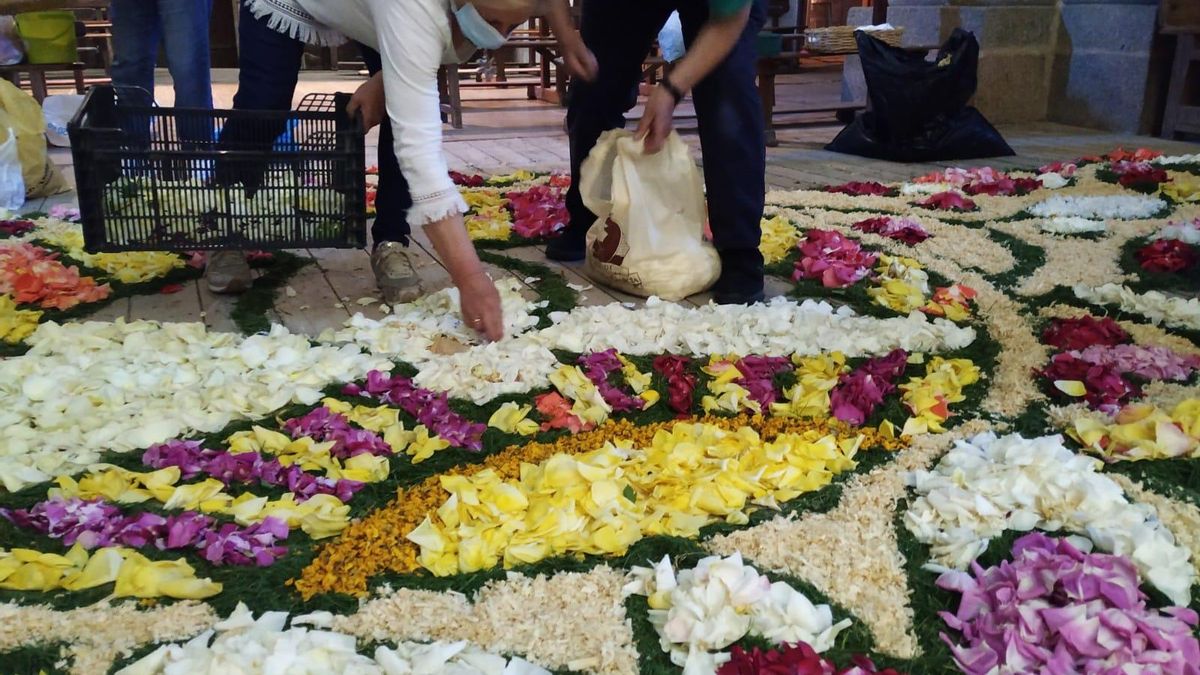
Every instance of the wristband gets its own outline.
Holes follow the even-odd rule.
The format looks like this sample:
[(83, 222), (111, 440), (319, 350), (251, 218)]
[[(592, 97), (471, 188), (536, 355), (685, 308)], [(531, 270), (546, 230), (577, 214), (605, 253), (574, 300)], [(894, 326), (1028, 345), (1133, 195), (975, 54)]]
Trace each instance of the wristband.
[(664, 77), (659, 82), (660, 86), (671, 94), (676, 105), (678, 105), (684, 97), (684, 93), (680, 90), (670, 81), (669, 76), (664, 75)]

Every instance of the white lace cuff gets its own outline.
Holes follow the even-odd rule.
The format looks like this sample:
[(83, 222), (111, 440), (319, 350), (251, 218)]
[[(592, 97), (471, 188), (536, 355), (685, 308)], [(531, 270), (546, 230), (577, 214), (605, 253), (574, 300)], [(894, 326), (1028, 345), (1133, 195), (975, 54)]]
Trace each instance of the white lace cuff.
[(407, 220), (411, 228), (422, 227), (454, 215), (464, 213), (469, 209), (456, 187), (451, 189), (425, 194), (413, 194), (413, 204), (407, 215)]
[(268, 25), (270, 29), (289, 36), (310, 45), (333, 47), (346, 42), (345, 36), (318, 21), (295, 0), (243, 0), (251, 13), (257, 18), (268, 17)]

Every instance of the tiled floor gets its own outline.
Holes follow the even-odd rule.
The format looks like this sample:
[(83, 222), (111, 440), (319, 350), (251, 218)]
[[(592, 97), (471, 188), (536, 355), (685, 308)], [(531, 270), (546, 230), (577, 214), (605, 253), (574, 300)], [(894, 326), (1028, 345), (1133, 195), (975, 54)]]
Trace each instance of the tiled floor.
[[(496, 174), (519, 168), (563, 171), (569, 163), (566, 138), (562, 130), (563, 109), (553, 105), (513, 98), (520, 93), (472, 94), (467, 104), (466, 129), (446, 131), (445, 148), (453, 169)], [(289, 282), (289, 290), (281, 294), (272, 317), (294, 330), (314, 335), (327, 328), (339, 326), (355, 312), (380, 317), (379, 302), (366, 303), (366, 298), (378, 298), (365, 251), (325, 250), (295, 251), (314, 260)], [(767, 183), (771, 188), (790, 189), (859, 180), (899, 181), (937, 169), (934, 164), (905, 165), (831, 153), (822, 149), (841, 127), (828, 121), (779, 130), (780, 147), (768, 149)], [(1042, 163), (1108, 151), (1115, 147), (1152, 146), (1171, 153), (1200, 151), (1196, 145), (1093, 131), (1051, 124), (1000, 128), (1017, 153), (1016, 157), (954, 164), (1005, 167), (1036, 167)], [(189, 284), (183, 292), (170, 295), (142, 296), (114, 303), (94, 317), (202, 322), (215, 330), (236, 330), (229, 314), (235, 301), (209, 292), (202, 281)], [(837, 71), (831, 70), (784, 82), (780, 96), (837, 97)], [(638, 300), (614, 291), (592, 286), (578, 265), (548, 264), (572, 283), (588, 288), (582, 294), (585, 304)], [(430, 290), (445, 286), (449, 277), (426, 238), (415, 236), (418, 269)], [(355, 74), (305, 75), (298, 97), (310, 91), (351, 91), (362, 79)], [(214, 92), (217, 106), (229, 106), (235, 86), (233, 74), (218, 70)], [(546, 263), (542, 250), (531, 247), (505, 251), (506, 256)], [(75, 202), (70, 192), (27, 207), (44, 210), (55, 204)], [(53, 158), (71, 175), (73, 170), (69, 150), (53, 150)], [(375, 161), (377, 135), (368, 136), (368, 164)], [(157, 98), (165, 105), (172, 99), (169, 86), (160, 86)], [(684, 135), (694, 147), (698, 146), (694, 132)], [(769, 289), (775, 294), (786, 290), (780, 282)], [(697, 296), (691, 302), (706, 303), (707, 297)], [(509, 274), (497, 268), (493, 275)]]

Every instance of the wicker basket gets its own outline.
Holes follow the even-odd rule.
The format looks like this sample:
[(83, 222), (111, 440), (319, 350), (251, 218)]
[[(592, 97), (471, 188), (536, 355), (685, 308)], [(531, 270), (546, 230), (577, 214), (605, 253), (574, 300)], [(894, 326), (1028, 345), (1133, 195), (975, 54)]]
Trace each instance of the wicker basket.
[[(852, 53), (857, 51), (857, 46), (855, 38), (856, 27), (846, 26), (835, 26), (826, 28), (806, 29), (804, 33), (806, 49), (813, 52), (828, 53)], [(889, 30), (868, 31), (869, 34), (894, 47), (900, 46), (904, 28), (896, 28)]]

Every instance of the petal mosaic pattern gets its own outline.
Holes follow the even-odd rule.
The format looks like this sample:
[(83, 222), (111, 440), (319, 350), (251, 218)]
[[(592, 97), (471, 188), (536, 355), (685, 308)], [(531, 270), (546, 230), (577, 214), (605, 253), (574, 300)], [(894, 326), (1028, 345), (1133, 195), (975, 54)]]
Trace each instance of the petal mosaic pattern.
[(1028, 171), (948, 169), (896, 185), (869, 182), (769, 194), (762, 247), (771, 274), (793, 284), (790, 295), (750, 307), (690, 307), (650, 299), (643, 307), (575, 306), (573, 292), (544, 268), (503, 255), (503, 249), (553, 238), (563, 226), (564, 176), (454, 176), (471, 208), (469, 231), (490, 261), (529, 276), (540, 297), (528, 299), (515, 279), (499, 282), (509, 339), (484, 345), (458, 320), (455, 291), (436, 292), (375, 321), (360, 315), (314, 340), (276, 328), (217, 334), (196, 325), (74, 321), (113, 296), (149, 292), (198, 272), (189, 256), (86, 254), (77, 225), (61, 218), (0, 216), (0, 591), (0, 661), (22, 672), (140, 673), (301, 668), (314, 673), (767, 673), (1092, 672), (1102, 665), (1196, 674), (1200, 501), (1200, 301), (1186, 293), (1200, 277), (1200, 159), (1139, 151), (1066, 161)]

